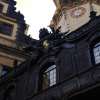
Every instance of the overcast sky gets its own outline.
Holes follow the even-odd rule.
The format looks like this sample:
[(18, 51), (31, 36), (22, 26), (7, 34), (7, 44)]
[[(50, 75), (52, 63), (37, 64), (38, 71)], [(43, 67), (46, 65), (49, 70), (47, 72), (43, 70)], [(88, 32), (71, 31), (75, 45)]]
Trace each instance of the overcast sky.
[(16, 4), (17, 10), (18, 12), (20, 9), (21, 13), (23, 13), (25, 17), (26, 23), (30, 25), (30, 27), (28, 33), (29, 35), (30, 33), (32, 37), (36, 39), (38, 39), (38, 33), (40, 28), (47, 27), (49, 25), (55, 10), (55, 6), (54, 5), (53, 0), (16, 0), (17, 2), (17, 6)]

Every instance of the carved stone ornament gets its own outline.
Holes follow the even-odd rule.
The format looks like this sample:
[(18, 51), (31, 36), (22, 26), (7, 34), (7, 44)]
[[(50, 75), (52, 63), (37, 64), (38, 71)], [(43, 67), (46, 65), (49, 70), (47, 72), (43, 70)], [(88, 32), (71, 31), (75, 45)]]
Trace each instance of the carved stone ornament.
[(71, 17), (76, 18), (80, 17), (85, 14), (86, 10), (84, 7), (77, 7), (73, 9), (72, 9), (71, 13)]
[(46, 41), (43, 41), (43, 46), (44, 48), (48, 48), (49, 46), (48, 40), (44, 40)]

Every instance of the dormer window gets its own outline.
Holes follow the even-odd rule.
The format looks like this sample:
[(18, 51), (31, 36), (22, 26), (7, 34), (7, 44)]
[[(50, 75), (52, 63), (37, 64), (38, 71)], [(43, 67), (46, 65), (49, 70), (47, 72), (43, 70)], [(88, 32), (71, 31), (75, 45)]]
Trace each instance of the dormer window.
[(3, 5), (1, 3), (0, 5), (0, 13), (2, 13), (3, 9)]
[(100, 42), (98, 42), (98, 43), (94, 45), (93, 50), (94, 56), (95, 64), (99, 64), (100, 62)]

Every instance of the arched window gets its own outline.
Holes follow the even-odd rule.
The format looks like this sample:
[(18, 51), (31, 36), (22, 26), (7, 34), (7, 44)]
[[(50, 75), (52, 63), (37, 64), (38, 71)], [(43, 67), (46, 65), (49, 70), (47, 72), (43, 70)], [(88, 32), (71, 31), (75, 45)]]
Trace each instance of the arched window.
[(99, 64), (100, 62), (100, 42), (99, 42), (95, 44), (93, 48), (93, 49), (94, 56), (95, 64)]
[(52, 86), (56, 84), (56, 65), (52, 64), (53, 65), (48, 65), (50, 66), (46, 68), (42, 73), (42, 89), (45, 89)]

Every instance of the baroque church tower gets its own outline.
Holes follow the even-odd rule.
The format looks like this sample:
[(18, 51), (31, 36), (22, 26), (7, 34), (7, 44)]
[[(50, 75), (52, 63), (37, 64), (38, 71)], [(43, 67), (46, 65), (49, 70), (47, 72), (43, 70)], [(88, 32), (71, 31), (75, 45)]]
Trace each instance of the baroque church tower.
[(55, 28), (56, 30), (60, 25), (61, 27), (61, 32), (65, 32), (67, 31), (71, 32), (77, 29), (88, 22), (90, 19), (90, 12), (92, 11), (96, 11), (98, 16), (99, 14), (100, 16), (100, 0), (54, 0), (55, 6), (56, 4), (56, 9), (55, 13), (51, 22), (51, 25), (50, 26)]

